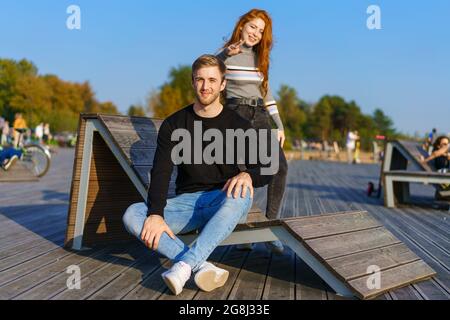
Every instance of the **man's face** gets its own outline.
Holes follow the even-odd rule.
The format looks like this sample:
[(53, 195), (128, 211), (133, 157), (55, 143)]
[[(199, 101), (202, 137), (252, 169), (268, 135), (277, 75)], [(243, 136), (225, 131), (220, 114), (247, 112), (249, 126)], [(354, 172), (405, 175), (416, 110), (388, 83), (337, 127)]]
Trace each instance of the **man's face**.
[(210, 67), (204, 67), (197, 70), (193, 76), (193, 88), (194, 88), (197, 100), (199, 103), (205, 106), (209, 105), (218, 100), (220, 96), (220, 92), (225, 88), (226, 83), (225, 79), (222, 83), (222, 76), (218, 67), (212, 66)]

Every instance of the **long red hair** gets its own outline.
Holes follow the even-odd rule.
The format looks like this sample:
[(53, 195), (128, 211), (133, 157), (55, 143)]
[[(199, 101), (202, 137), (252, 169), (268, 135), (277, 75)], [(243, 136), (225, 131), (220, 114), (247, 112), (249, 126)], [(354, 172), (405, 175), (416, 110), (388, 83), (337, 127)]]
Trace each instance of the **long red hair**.
[(270, 60), (270, 52), (272, 48), (273, 37), (272, 34), (272, 22), (271, 18), (267, 12), (263, 10), (257, 9), (253, 9), (241, 16), (236, 24), (231, 37), (226, 43), (223, 47), (227, 47), (241, 40), (241, 33), (244, 26), (248, 22), (258, 18), (262, 19), (265, 23), (265, 27), (262, 36), (261, 41), (255, 46), (253, 48), (258, 58), (258, 66), (259, 72), (263, 73), (264, 79), (261, 85), (261, 89), (264, 97), (268, 91), (268, 87), (269, 73), (268, 75)]

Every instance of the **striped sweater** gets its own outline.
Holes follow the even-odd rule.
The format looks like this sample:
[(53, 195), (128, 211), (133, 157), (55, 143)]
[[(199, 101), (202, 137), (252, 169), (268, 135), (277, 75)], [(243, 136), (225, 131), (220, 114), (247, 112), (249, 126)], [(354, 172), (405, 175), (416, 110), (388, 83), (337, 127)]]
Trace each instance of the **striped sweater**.
[(226, 97), (229, 98), (260, 98), (264, 100), (265, 106), (279, 130), (283, 130), (283, 125), (278, 110), (276, 102), (270, 90), (270, 84), (268, 87), (267, 93), (263, 98), (260, 88), (262, 82), (264, 78), (263, 74), (258, 71), (257, 64), (257, 57), (253, 49), (244, 45), (243, 44), (241, 53), (233, 56), (228, 56), (225, 48), (216, 56), (223, 61), (227, 67), (226, 80), (227, 78)]

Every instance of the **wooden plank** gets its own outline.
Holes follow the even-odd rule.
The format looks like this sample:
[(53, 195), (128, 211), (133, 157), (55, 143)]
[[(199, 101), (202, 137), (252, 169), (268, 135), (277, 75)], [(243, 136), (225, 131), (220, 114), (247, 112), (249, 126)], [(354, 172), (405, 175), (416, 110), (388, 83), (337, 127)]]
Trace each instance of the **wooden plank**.
[(0, 168), (0, 183), (7, 182), (28, 182), (39, 181), (39, 178), (38, 178), (27, 168), (25, 166), (21, 161), (17, 161), (6, 171), (2, 168)]
[(380, 223), (366, 212), (351, 212), (349, 213), (329, 216), (317, 217), (313, 219), (287, 220), (282, 222), (286, 225), (300, 235), (304, 240), (345, 233), (379, 227), (382, 225)]
[(391, 245), (385, 247), (345, 256), (340, 258), (330, 259), (326, 261), (333, 269), (347, 281), (367, 275), (367, 268), (372, 265), (378, 266), (381, 270), (385, 270), (400, 265), (409, 263), (420, 259), (417, 255), (412, 252), (405, 244), (401, 243), (399, 244)]
[(56, 249), (58, 247), (53, 243), (49, 242), (45, 242), (37, 246), (24, 251), (13, 256), (10, 256), (1, 260), (0, 261), (0, 271), (2, 271), (24, 262), (32, 259), (43, 254), (52, 250)]
[(146, 149), (151, 148), (156, 148), (157, 142), (157, 136), (154, 132), (150, 131), (145, 131), (137, 132), (132, 129), (130, 130), (124, 130), (110, 131), (111, 135), (114, 139), (116, 144), (121, 148), (135, 148), (139, 149), (144, 148)]
[(361, 298), (368, 299), (392, 289), (399, 288), (412, 283), (430, 278), (435, 275), (435, 272), (424, 262), (420, 260), (411, 263), (386, 270), (381, 272), (381, 288), (377, 289), (372, 289), (368, 288), (367, 282), (371, 275), (362, 277), (351, 281), (349, 281), (349, 285), (359, 293)]
[[(33, 299), (32, 300), (40, 299), (39, 300), (50, 299), (67, 288), (67, 280), (70, 275), (66, 272), (68, 265), (62, 270), (60, 269), (51, 276), (42, 281), (37, 285), (14, 297), (14, 299), (25, 300)], [(82, 262), (75, 263), (80, 269), (80, 276), (85, 277), (111, 262), (116, 261), (120, 255), (124, 253), (124, 248), (130, 245), (125, 243), (123, 246), (114, 246), (94, 256), (89, 256), (81, 261)]]
[(295, 261), (296, 274), (295, 275), (295, 288), (296, 286), (295, 299), (298, 300), (327, 300), (327, 287), (318, 275), (303, 261), (296, 256)]
[(254, 244), (255, 248), (250, 253), (242, 269), (228, 298), (230, 300), (257, 300), (261, 299), (264, 288), (264, 283), (267, 276), (270, 258), (270, 254), (263, 246), (263, 244)]
[(391, 233), (382, 227), (378, 228), (353, 232), (345, 234), (309, 240), (306, 241), (306, 244), (323, 259), (327, 260), (341, 256), (365, 251), (398, 243), (401, 242)]
[(223, 268), (229, 271), (229, 276), (227, 281), (225, 285), (210, 292), (199, 291), (193, 300), (227, 300), (228, 297), (240, 273), (244, 263), (248, 258), (250, 251), (240, 250), (236, 249), (236, 246), (232, 246), (229, 251), (228, 250), (221, 262), (215, 264), (219, 267)]
[(95, 272), (89, 273), (81, 273), (82, 277), (80, 283), (80, 290), (70, 290), (66, 288), (56, 295), (51, 298), (53, 300), (85, 300), (100, 288), (103, 287), (114, 279), (123, 272), (130, 268), (133, 268), (137, 261), (134, 257), (143, 253), (143, 246), (139, 244), (133, 243), (124, 251), (114, 255), (114, 259), (109, 262), (105, 261), (104, 266), (99, 268)]
[(115, 116), (100, 114), (99, 118), (105, 125), (109, 130), (130, 130), (132, 129), (138, 131), (146, 130), (148, 131), (152, 130), (155, 132), (159, 131), (160, 126), (163, 121), (162, 119), (150, 118), (146, 117), (126, 116), (115, 115)]
[(0, 288), (0, 299), (10, 299), (19, 295), (62, 272), (66, 271), (68, 266), (81, 263), (89, 257), (93, 258), (98, 255), (106, 251), (109, 248), (103, 248), (101, 249), (91, 250), (80, 253), (67, 256), (56, 262), (34, 271), (26, 275), (8, 283)]
[(161, 256), (154, 252), (147, 249), (144, 250), (139, 258), (133, 268), (129, 268), (123, 272), (119, 276), (91, 295), (88, 299), (91, 300), (118, 300), (140, 284), (142, 280), (147, 278), (161, 266)]
[(166, 289), (166, 285), (162, 279), (161, 274), (169, 268), (173, 264), (168, 260), (160, 257), (160, 266), (146, 278), (124, 296), (121, 298), (124, 300), (156, 300), (162, 293)]
[(284, 254), (272, 254), (268, 273), (262, 298), (264, 300), (295, 300), (295, 254), (289, 248), (285, 248)]

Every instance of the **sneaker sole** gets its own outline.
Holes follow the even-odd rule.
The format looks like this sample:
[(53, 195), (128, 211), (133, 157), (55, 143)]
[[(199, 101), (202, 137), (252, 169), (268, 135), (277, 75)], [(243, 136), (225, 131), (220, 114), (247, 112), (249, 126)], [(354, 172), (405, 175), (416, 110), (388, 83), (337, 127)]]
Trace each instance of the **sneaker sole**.
[(168, 288), (169, 288), (174, 295), (178, 295), (179, 294), (183, 291), (181, 290), (177, 291), (174, 285), (170, 280), (171, 279), (163, 275), (162, 276), (163, 280)]
[(229, 277), (229, 273), (226, 269), (218, 278), (216, 272), (213, 270), (209, 270), (211, 271), (206, 271), (196, 275), (194, 279), (197, 286), (202, 290), (208, 292), (213, 290), (224, 285)]

